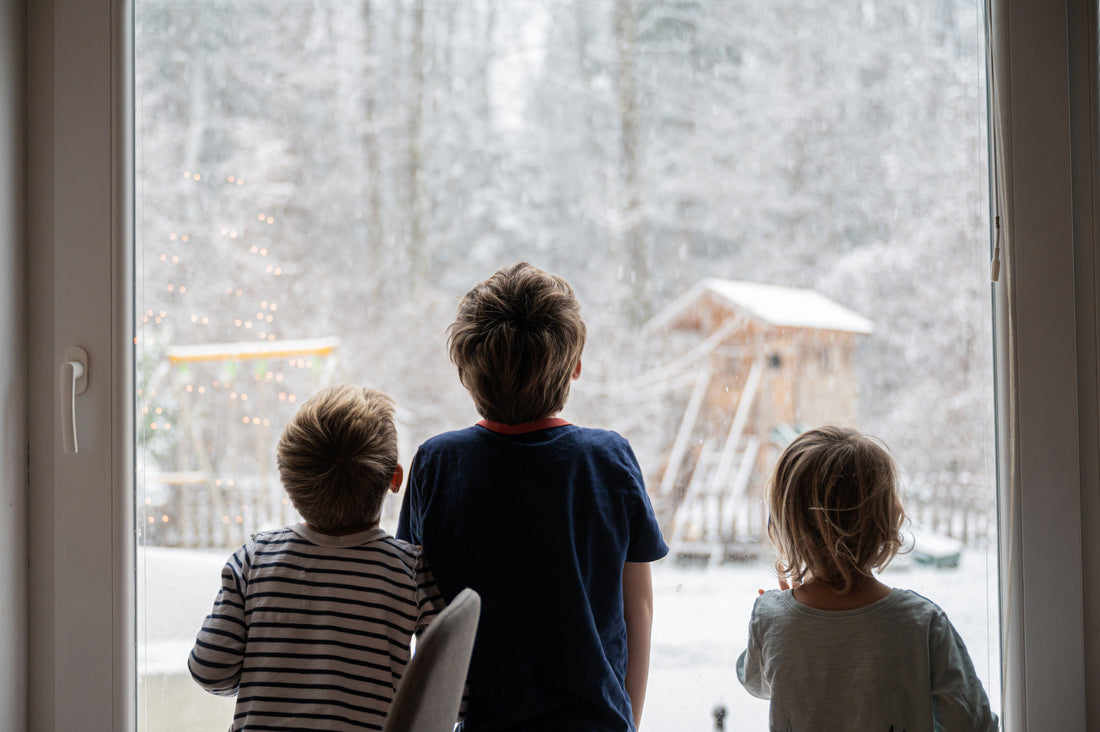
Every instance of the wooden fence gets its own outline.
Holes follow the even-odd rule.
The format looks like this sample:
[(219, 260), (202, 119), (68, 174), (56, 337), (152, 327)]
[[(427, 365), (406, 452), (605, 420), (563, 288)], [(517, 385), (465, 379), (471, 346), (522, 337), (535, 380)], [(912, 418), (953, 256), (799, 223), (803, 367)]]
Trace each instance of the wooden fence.
[(913, 522), (931, 530), (958, 540), (969, 546), (982, 547), (995, 540), (997, 532), (996, 499), (993, 482), (990, 478), (966, 473), (933, 473), (905, 479), (903, 483), (903, 498), (907, 514)]

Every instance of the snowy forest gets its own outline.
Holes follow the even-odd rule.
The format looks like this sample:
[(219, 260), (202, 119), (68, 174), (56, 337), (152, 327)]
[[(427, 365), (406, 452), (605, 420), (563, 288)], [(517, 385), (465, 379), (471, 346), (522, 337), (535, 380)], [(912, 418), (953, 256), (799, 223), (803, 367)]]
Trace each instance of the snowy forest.
[[(149, 543), (180, 543), (177, 524), (200, 516), (228, 529), (203, 543), (231, 546), (250, 530), (287, 519), (274, 469), (274, 443), (298, 403), (326, 383), (356, 382), (389, 392), (398, 404), (404, 463), (424, 438), (478, 419), (445, 354), (445, 333), (462, 293), (503, 265), (525, 260), (563, 276), (574, 286), (590, 331), (583, 370), (564, 415), (581, 424), (617, 429), (631, 439), (647, 477), (658, 483), (692, 388), (685, 379), (651, 377), (684, 354), (684, 339), (645, 327), (655, 315), (705, 277), (812, 289), (874, 323), (855, 350), (858, 426), (887, 442), (912, 486), (943, 475), (991, 503), (993, 426), (984, 68), (979, 10), (972, 0), (821, 2), (796, 0), (144, 0), (136, 5), (138, 467), (146, 481), (142, 522)], [(180, 509), (179, 491), (218, 493)]]

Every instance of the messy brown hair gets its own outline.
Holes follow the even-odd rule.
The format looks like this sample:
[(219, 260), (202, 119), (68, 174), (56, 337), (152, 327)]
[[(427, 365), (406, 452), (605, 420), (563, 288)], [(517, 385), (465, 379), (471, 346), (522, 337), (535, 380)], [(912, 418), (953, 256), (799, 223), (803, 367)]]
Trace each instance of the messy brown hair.
[(768, 533), (778, 550), (777, 573), (797, 583), (811, 578), (845, 594), (875, 569), (882, 569), (895, 557), (902, 545), (901, 530), (905, 517), (898, 492), (896, 464), (883, 445), (873, 438), (849, 428), (828, 426), (806, 431), (790, 443), (778, 461), (766, 492), (769, 515)]
[(360, 386), (339, 385), (322, 389), (307, 400), (285, 427), (277, 446), (277, 463), (282, 483), (296, 510), (309, 525), (324, 533), (341, 534), (369, 528), (378, 522), (382, 504), (397, 466), (398, 452), (393, 399), (378, 391)]
[(486, 419), (507, 424), (521, 424), (553, 415), (563, 409), (569, 394), (571, 378), (579, 362), (586, 338), (586, 330), (574, 292), (564, 279), (524, 262), (501, 269), (469, 291), (460, 302), (456, 318), (448, 330), (449, 353), (464, 387), (469, 391), (479, 413)]

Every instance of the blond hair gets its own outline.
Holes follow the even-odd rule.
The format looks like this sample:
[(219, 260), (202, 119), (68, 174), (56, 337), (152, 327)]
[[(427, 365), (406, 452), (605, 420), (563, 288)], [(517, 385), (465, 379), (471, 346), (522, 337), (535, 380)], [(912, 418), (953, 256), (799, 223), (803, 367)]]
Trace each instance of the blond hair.
[(769, 513), (768, 533), (778, 550), (777, 573), (798, 582), (811, 578), (845, 594), (875, 569), (882, 569), (896, 556), (902, 544), (901, 530), (905, 517), (898, 491), (896, 465), (886, 449), (876, 440), (853, 429), (826, 426), (800, 434), (782, 453), (766, 490)]
[(468, 292), (460, 302), (455, 320), (447, 331), (450, 358), (457, 368), (460, 381), (469, 392), (479, 413), (486, 419), (507, 424), (521, 424), (553, 415), (562, 410), (568, 397), (572, 375), (580, 360), (586, 337), (586, 327), (580, 316), (580, 307), (569, 284), (563, 279), (524, 262), (500, 270)]
[(282, 483), (296, 510), (309, 525), (324, 533), (339, 534), (368, 528), (378, 522), (382, 503), (397, 466), (398, 452), (393, 400), (385, 394), (365, 387), (341, 385), (322, 389), (307, 400), (285, 427), (277, 446), (277, 463)]

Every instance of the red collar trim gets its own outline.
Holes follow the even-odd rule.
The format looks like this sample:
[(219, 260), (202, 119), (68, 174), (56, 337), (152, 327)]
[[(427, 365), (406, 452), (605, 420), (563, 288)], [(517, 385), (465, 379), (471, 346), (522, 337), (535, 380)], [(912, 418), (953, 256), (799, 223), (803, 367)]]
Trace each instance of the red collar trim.
[(556, 417), (549, 417), (530, 422), (512, 425), (491, 421), (484, 419), (480, 420), (477, 425), (499, 434), (513, 435), (531, 432), (549, 428), (570, 425), (571, 423), (564, 419)]

